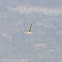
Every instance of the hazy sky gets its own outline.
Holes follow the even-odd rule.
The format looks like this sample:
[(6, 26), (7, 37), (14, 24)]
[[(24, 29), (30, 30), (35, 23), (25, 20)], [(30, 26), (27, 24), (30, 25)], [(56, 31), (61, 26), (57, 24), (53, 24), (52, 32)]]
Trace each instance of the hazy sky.
[[(0, 0), (0, 61), (3, 61), (4, 58), (9, 60), (10, 62), (10, 59), (13, 59), (11, 58), (27, 62), (47, 62), (45, 61), (50, 62), (62, 62), (62, 57), (61, 59), (62, 55), (62, 0)], [(32, 34), (28, 35), (24, 35), (23, 36), (24, 32), (28, 31), (31, 24), (32, 24)], [(17, 62), (19, 62), (18, 60)]]

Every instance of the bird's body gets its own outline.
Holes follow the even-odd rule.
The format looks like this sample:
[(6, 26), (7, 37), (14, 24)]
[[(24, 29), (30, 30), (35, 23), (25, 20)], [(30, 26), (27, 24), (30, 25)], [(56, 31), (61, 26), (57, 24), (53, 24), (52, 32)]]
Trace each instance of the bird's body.
[(24, 34), (31, 34), (33, 32), (24, 32)]
[(28, 31), (23, 33), (25, 34), (23, 35), (27, 34), (31, 34), (32, 32), (31, 31), (32, 23)]

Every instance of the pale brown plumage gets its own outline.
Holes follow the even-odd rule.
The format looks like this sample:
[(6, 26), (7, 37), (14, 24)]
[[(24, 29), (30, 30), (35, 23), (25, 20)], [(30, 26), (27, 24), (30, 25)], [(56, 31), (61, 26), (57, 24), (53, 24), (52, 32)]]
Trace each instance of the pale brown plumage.
[(27, 34), (30, 34), (31, 32), (31, 31), (32, 23), (28, 31), (23, 33), (25, 34), (23, 35)]

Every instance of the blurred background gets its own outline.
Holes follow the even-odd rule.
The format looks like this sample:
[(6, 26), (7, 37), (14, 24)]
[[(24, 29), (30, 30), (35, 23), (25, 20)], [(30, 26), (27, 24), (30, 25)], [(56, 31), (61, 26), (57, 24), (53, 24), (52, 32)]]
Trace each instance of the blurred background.
[[(62, 62), (62, 0), (0, 0), (0, 61), (3, 62), (4, 59), (9, 60), (9, 62), (14, 62), (16, 61), (10, 61), (10, 59), (14, 60), (15, 59), (19, 60), (17, 62)], [(31, 29), (32, 34), (28, 34), (24, 35), (24, 31), (25, 33), (28, 29), (29, 31), (29, 28), (32, 23), (32, 31)]]

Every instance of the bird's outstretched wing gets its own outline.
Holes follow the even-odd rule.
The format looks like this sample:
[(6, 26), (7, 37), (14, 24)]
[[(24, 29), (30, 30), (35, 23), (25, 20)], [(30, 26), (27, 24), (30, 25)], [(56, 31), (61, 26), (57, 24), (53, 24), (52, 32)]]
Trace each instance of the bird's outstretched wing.
[(32, 23), (29, 29), (29, 33), (31, 31)]

